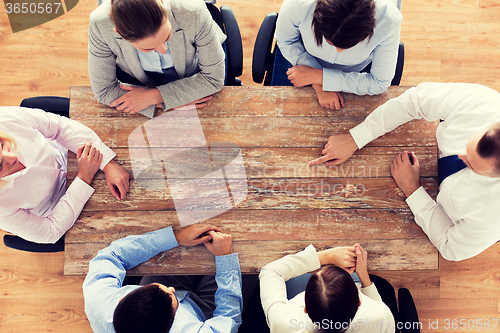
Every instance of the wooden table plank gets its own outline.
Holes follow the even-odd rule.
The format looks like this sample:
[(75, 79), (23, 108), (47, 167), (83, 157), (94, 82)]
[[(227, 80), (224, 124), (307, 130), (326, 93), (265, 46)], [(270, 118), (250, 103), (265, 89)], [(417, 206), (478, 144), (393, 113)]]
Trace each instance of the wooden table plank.
[[(236, 209), (305, 209), (372, 208), (399, 209), (407, 207), (403, 193), (397, 186), (392, 178), (356, 178), (352, 179), (344, 178), (276, 178), (272, 179), (248, 179), (248, 193), (245, 200), (238, 205)], [(143, 187), (135, 186), (133, 181), (126, 199), (118, 201), (111, 195), (105, 181), (101, 179), (92, 181), (95, 192), (85, 206), (83, 211), (145, 210), (174, 210), (175, 208), (169, 188), (164, 181), (151, 180), (150, 182), (143, 182)], [(218, 197), (219, 191), (214, 185), (212, 179), (199, 180), (195, 190), (182, 189), (183, 193), (178, 193), (175, 197), (189, 196), (190, 190), (200, 198), (198, 203), (205, 202), (212, 207), (219, 205), (213, 199)], [(420, 182), (434, 199), (437, 194), (437, 178), (421, 178)], [(243, 189), (236, 187), (232, 191), (243, 191)]]
[[(251, 179), (258, 178), (281, 178), (290, 177), (297, 178), (320, 177), (343, 178), (353, 178), (368, 177), (372, 178), (391, 177), (390, 165), (395, 157), (402, 152), (405, 147), (366, 147), (358, 151), (348, 160), (339, 166), (327, 167), (320, 165), (312, 167), (308, 167), (308, 161), (321, 155), (322, 148), (242, 148), (241, 152), (243, 157), (247, 178)], [(437, 147), (410, 147), (420, 160), (420, 176), (425, 177), (437, 177)], [(130, 173), (133, 173), (128, 148), (115, 148), (114, 150), (117, 154), (115, 160)], [(75, 158), (70, 158), (68, 164), (68, 179), (74, 179), (79, 171)], [(186, 164), (195, 166), (200, 164), (193, 153), (192, 159), (186, 160)], [(143, 160), (142, 164), (160, 163), (160, 160)], [(98, 173), (95, 179), (104, 179), (104, 173)], [(156, 169), (159, 173), (163, 174), (163, 169)]]
[[(312, 244), (319, 249), (325, 249), (330, 247), (352, 245), (353, 241), (359, 243), (369, 252), (368, 265), (368, 270), (398, 270), (425, 269), (438, 269), (437, 250), (427, 239), (370, 240), (364, 239), (357, 240), (299, 241), (238, 241), (233, 243), (233, 250), (238, 253), (240, 261), (241, 271), (247, 273), (257, 273), (265, 264), (278, 259), (285, 255), (295, 253)], [(206, 250), (204, 245), (193, 247), (178, 247), (160, 254), (127, 272), (132, 275), (161, 275), (194, 274), (215, 274), (215, 261), (213, 256)], [(105, 247), (110, 243), (91, 243), (77, 244), (66, 244), (64, 275), (82, 275), (88, 272), (88, 263), (97, 253), (101, 249)], [(258, 245), (258, 253), (255, 252)]]
[[(197, 111), (200, 118), (245, 117), (243, 118), (288, 116), (311, 117), (353, 117), (364, 118), (377, 107), (385, 102), (402, 94), (411, 87), (406, 86), (392, 86), (384, 93), (372, 96), (366, 95), (361, 96), (344, 93), (345, 107), (338, 110), (332, 110), (321, 107), (318, 102), (314, 90), (310, 87), (297, 88), (293, 87), (246, 86), (244, 87), (226, 87), (218, 93), (213, 95), (207, 106)], [(85, 110), (85, 112), (71, 113), (71, 119), (80, 120), (96, 118), (124, 118), (134, 121), (141, 121), (148, 120), (143, 116), (138, 114), (134, 115), (128, 115), (97, 103), (94, 99), (91, 87), (71, 87), (71, 110)], [(156, 115), (161, 115), (163, 111), (157, 110)], [(245, 93), (241, 94), (242, 89)]]
[[(235, 241), (308, 240), (330, 240), (334, 239), (355, 240), (361, 235), (368, 239), (405, 239), (428, 238), (414, 222), (411, 210), (407, 209), (324, 209), (312, 211), (308, 210), (230, 210), (206, 221), (205, 223), (218, 226), (231, 235)], [(79, 219), (66, 235), (66, 244), (75, 243), (94, 242), (98, 243), (109, 242), (129, 235), (142, 234), (163, 228), (171, 224), (175, 230), (180, 228), (176, 211), (116, 211), (112, 215), (105, 211), (99, 212), (83, 212)]]
[[(199, 118), (207, 142), (230, 142), (237, 145), (241, 148), (246, 147), (324, 147), (330, 135), (346, 133), (361, 122), (365, 118), (341, 117), (256, 117), (249, 119), (241, 117), (228, 117), (215, 120), (212, 118)], [(371, 142), (368, 146), (435, 146), (435, 126), (423, 120), (415, 120), (401, 126), (389, 133)], [(115, 147), (128, 147), (128, 140), (130, 133), (144, 123), (146, 118), (142, 117), (138, 122), (136, 117), (132, 119), (122, 118), (110, 119), (104, 122), (100, 119), (85, 119), (80, 121), (95, 131), (108, 146)], [(184, 128), (179, 123), (179, 133), (183, 133), (188, 139), (190, 128)], [(150, 136), (160, 138), (165, 129), (158, 128), (158, 132), (151, 132)]]

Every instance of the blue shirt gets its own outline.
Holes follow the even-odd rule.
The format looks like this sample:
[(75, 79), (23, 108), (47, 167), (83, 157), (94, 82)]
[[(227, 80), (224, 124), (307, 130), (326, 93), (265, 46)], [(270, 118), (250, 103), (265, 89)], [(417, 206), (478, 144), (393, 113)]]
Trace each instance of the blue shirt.
[(174, 66), (172, 57), (171, 52), (168, 45), (168, 41), (165, 42), (166, 48), (166, 53), (162, 54), (156, 51), (152, 51), (147, 53), (136, 50), (139, 59), (142, 67), (144, 71), (163, 73), (163, 69), (173, 68)]
[[(178, 246), (175, 236), (171, 227), (137, 236), (130, 236), (113, 242), (106, 248), (99, 251), (95, 258), (90, 261), (88, 274), (83, 284), (83, 289), (85, 304), (85, 312), (92, 328), (95, 333), (114, 333), (113, 322), (114, 311), (121, 298), (141, 286), (121, 286), (127, 270), (136, 266), (158, 254)], [(216, 308), (211, 319), (206, 320), (200, 308), (189, 297), (189, 292), (176, 289), (175, 293), (179, 303), (170, 332), (229, 332), (236, 332), (241, 323), (242, 297), (241, 274), (237, 254), (228, 255), (215, 257), (216, 265), (216, 273), (215, 277), (218, 287), (215, 297)]]
[[(312, 17), (316, 4), (316, 0), (285, 0), (282, 6), (278, 17), (275, 35), (276, 40), (282, 54), (292, 65), (304, 65), (323, 70), (323, 91), (342, 91), (362, 95), (367, 94), (372, 95), (381, 93), (387, 90), (394, 76), (398, 53), (402, 16), (396, 6), (389, 0), (375, 0), (375, 16), (376, 24), (372, 38), (367, 39), (350, 48), (338, 53), (335, 46), (329, 45), (323, 37), (322, 47), (317, 47), (312, 26)], [(359, 73), (371, 62), (371, 73)]]

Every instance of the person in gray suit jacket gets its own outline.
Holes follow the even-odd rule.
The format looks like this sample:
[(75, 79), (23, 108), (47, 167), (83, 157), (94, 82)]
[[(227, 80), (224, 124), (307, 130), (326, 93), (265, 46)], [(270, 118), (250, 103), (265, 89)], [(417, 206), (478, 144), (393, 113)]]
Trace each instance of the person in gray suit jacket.
[(198, 108), (205, 106), (210, 96), (223, 88), (225, 73), (225, 56), (222, 44), (225, 40), (226, 36), (212, 18), (203, 0), (106, 0), (90, 14), (89, 35), (89, 72), (92, 89), (97, 101), (127, 113), (139, 112), (152, 119), (156, 105), (166, 110), (192, 104)]

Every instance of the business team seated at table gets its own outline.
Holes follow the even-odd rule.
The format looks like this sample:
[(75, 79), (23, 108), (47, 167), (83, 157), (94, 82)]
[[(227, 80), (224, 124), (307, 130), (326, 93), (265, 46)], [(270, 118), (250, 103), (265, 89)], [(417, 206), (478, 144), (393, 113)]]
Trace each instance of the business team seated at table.
[[(310, 166), (341, 164), (371, 141), (412, 119), (441, 120), (436, 132), (439, 152), (439, 194), (434, 201), (419, 183), (419, 159), (413, 152), (404, 151), (395, 157), (390, 167), (393, 178), (404, 194), (417, 223), (445, 259), (457, 261), (472, 258), (500, 240), (500, 219), (494, 210), (500, 205), (500, 93), (481, 85), (461, 83), (422, 83), (380, 106), (348, 133), (331, 135), (319, 158), (311, 157)], [(238, 255), (232, 251), (232, 238), (214, 225), (196, 224), (177, 231), (171, 227), (114, 241), (91, 260), (83, 288), (86, 313), (94, 332), (236, 332), (242, 322), (243, 297)], [(223, 89), (225, 65), (223, 43), (226, 37), (212, 19), (202, 0), (107, 0), (90, 15), (89, 40), (89, 70), (91, 85), (97, 101), (129, 114), (140, 112), (153, 118), (155, 106), (167, 110), (187, 105), (198, 108), (206, 106), (211, 95)], [(124, 199), (129, 189), (129, 174), (112, 159), (116, 156), (91, 129), (73, 120), (36, 109), (3, 106), (0, 110), (0, 225), (2, 229), (36, 243), (54, 243), (72, 226), (94, 191), (90, 185), (98, 169), (103, 170), (109, 190), (118, 201)], [(386, 92), (395, 70), (402, 16), (390, 0), (284, 0), (276, 27), (277, 50), (272, 81), (276, 85), (313, 86), (321, 106), (331, 109), (345, 107), (341, 92), (372, 95)], [(317, 252), (312, 245), (297, 254), (289, 255), (263, 267), (260, 273), (260, 294), (264, 315), (271, 332), (312, 331), (317, 328), (330, 332), (396, 332), (397, 314), (381, 284), (372, 282), (367, 272), (367, 253), (360, 244), (339, 247)], [(195, 246), (201, 243), (215, 256), (216, 275), (201, 277), (144, 277), (141, 286), (123, 285), (126, 270), (177, 246)], [(77, 155), (78, 175), (66, 191), (68, 149)], [(344, 324), (363, 321), (385, 323), (377, 328)], [(326, 327), (314, 326), (325, 319), (333, 325)]]

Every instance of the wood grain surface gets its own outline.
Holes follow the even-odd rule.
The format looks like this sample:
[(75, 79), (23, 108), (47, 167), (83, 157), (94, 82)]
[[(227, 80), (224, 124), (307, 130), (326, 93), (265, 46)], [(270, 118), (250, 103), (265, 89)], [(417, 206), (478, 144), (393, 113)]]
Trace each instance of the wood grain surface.
[[(117, 160), (133, 177), (127, 198), (118, 201), (110, 194), (101, 172), (91, 184), (95, 191), (75, 225), (66, 235), (65, 274), (84, 274), (89, 260), (103, 247), (124, 236), (156, 230), (167, 225), (179, 226), (178, 212), (214, 216), (206, 222), (217, 226), (234, 237), (234, 249), (239, 252), (242, 272), (255, 273), (266, 263), (302, 249), (311, 242), (322, 247), (361, 242), (371, 252), (370, 269), (395, 270), (438, 269), (437, 251), (414, 222), (402, 193), (390, 175), (390, 165), (395, 156), (405, 149), (412, 149), (421, 157), (422, 171), (421, 183), (432, 197), (437, 196), (437, 150), (435, 136), (437, 122), (413, 121), (375, 140), (346, 163), (336, 167), (308, 166), (308, 161), (321, 155), (322, 147), (332, 133), (345, 133), (359, 123), (379, 105), (405, 92), (410, 87), (391, 87), (388, 92), (377, 96), (357, 96), (346, 94), (346, 107), (338, 112), (318, 107), (313, 89), (288, 87), (228, 87), (214, 96), (208, 106), (195, 112), (159, 112), (152, 121), (140, 115), (124, 115), (96, 102), (89, 87), (71, 87), (70, 116), (93, 129), (107, 145), (116, 150)], [(214, 262), (202, 247), (170, 250), (132, 270), (130, 274), (202, 274), (214, 272)], [(221, 169), (238, 154), (243, 158), (235, 164), (247, 173), (226, 177), (233, 197), (237, 193), (245, 198), (232, 209), (220, 195), (220, 188), (210, 160), (222, 160)], [(74, 178), (78, 170), (73, 157), (69, 164), (69, 179)], [(175, 186), (195, 180), (196, 186)], [(204, 138), (197, 138), (197, 131), (203, 130)], [(179, 207), (180, 197), (187, 206)], [(212, 142), (219, 142), (219, 148), (213, 147)]]

